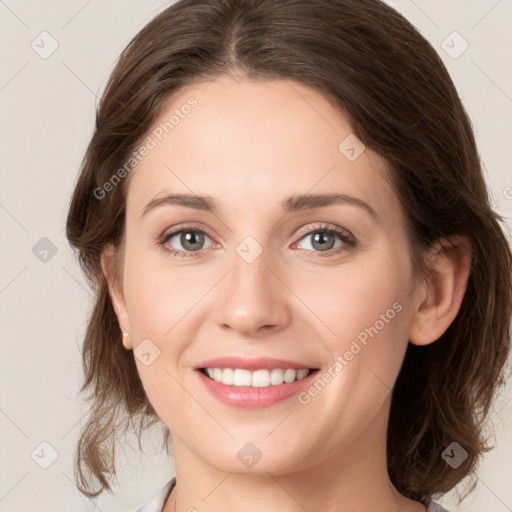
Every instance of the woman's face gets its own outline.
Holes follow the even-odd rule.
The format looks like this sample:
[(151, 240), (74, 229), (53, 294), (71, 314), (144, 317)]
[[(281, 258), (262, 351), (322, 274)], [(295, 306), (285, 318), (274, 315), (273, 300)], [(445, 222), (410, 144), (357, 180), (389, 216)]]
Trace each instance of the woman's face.
[[(413, 313), (413, 280), (403, 214), (389, 182), (385, 161), (355, 139), (347, 119), (317, 92), (297, 82), (282, 80), (259, 82), (219, 78), (212, 82), (189, 86), (176, 95), (154, 125), (128, 187), (122, 297), (117, 311), (123, 328), (130, 333), (127, 344), (133, 348), (140, 377), (152, 405), (180, 445), (220, 471), (284, 474), (326, 463), (364, 444), (381, 448), (385, 433), (392, 388), (404, 357)], [(235, 356), (244, 360), (211, 363), (219, 369), (211, 372), (230, 384), (231, 373), (221, 368), (236, 368), (234, 380), (243, 387), (214, 382), (200, 371), (208, 360)], [(300, 381), (279, 383), (279, 378), (293, 379), (293, 372), (279, 372), (293, 366), (303, 369), (318, 369)], [(169, 195), (189, 195), (185, 202)]]

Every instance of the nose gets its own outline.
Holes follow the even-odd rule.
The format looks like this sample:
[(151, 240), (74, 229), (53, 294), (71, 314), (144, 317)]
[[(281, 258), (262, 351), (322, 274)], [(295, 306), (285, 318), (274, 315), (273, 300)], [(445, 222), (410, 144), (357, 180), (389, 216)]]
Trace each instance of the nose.
[(248, 262), (235, 251), (232, 269), (222, 284), (221, 292), (218, 298), (217, 321), (221, 328), (225, 330), (231, 329), (244, 336), (251, 337), (258, 337), (265, 333), (276, 332), (286, 327), (290, 321), (290, 310), (288, 300), (290, 292), (284, 283), (284, 279), (272, 263), (268, 249), (262, 252), (254, 261)]

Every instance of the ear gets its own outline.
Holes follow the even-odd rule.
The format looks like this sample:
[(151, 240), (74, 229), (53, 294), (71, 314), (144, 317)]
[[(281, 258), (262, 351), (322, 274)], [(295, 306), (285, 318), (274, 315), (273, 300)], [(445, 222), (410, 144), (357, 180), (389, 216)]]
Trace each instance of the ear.
[(415, 290), (414, 313), (409, 333), (409, 341), (416, 345), (426, 345), (435, 341), (443, 334), (455, 318), (460, 308), (466, 289), (471, 267), (471, 245), (468, 239), (462, 236), (455, 236), (437, 242), (427, 257), (428, 270), (424, 279)]
[(123, 334), (122, 340), (124, 347), (128, 350), (133, 349), (133, 342), (129, 332), (131, 332), (122, 285), (122, 280), (118, 275), (116, 260), (117, 258), (117, 251), (110, 245), (102, 251), (101, 262), (102, 270), (108, 284), (110, 298), (121, 330)]

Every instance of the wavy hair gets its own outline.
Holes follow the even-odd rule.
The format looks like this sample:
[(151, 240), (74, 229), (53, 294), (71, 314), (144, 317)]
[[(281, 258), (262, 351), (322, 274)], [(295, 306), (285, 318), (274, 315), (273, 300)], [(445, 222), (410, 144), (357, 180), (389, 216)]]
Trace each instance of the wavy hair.
[[(293, 79), (316, 89), (347, 115), (356, 136), (367, 146), (387, 160), (392, 172), (391, 180), (406, 215), (408, 239), (415, 271), (423, 271), (423, 256), (435, 242), (457, 234), (468, 237), (472, 247), (471, 271), (460, 311), (445, 333), (435, 343), (420, 347), (410, 343), (392, 395), (387, 444), (388, 470), (392, 483), (404, 495), (416, 501), (445, 493), (466, 477), (474, 474), (479, 457), (490, 448), (484, 431), (492, 402), (505, 377), (510, 340), (512, 257), (500, 216), (493, 211), (470, 121), (445, 66), (435, 50), (403, 16), (379, 0), (180, 0), (162, 11), (137, 34), (121, 54), (98, 106), (94, 133), (85, 154), (68, 213), (66, 235), (96, 296), (83, 343), (84, 390), (91, 404), (88, 420), (81, 432), (75, 455), (75, 476), (79, 489), (88, 496), (96, 496), (109, 487), (115, 472), (114, 455), (117, 434), (137, 417), (139, 441), (143, 429), (159, 420), (142, 387), (132, 352), (125, 350), (101, 265), (101, 254), (110, 243), (122, 253), (128, 175), (100, 200), (97, 192), (120, 169), (147, 134), (163, 107), (181, 87), (228, 73), (254, 80)], [(449, 466), (440, 455), (455, 440), (469, 455), (456, 469)]]

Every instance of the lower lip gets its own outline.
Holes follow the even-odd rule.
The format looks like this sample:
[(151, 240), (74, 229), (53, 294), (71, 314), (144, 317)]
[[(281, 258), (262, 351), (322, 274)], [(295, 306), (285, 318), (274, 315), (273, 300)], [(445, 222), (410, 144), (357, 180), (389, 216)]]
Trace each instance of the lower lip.
[(214, 397), (227, 404), (232, 406), (246, 408), (259, 408), (272, 406), (278, 402), (301, 392), (305, 387), (309, 386), (312, 378), (317, 372), (317, 370), (312, 371), (303, 379), (289, 383), (284, 383), (280, 385), (272, 385), (268, 387), (260, 387), (240, 386), (226, 385), (209, 378), (200, 371), (196, 370), (200, 379), (206, 388)]

